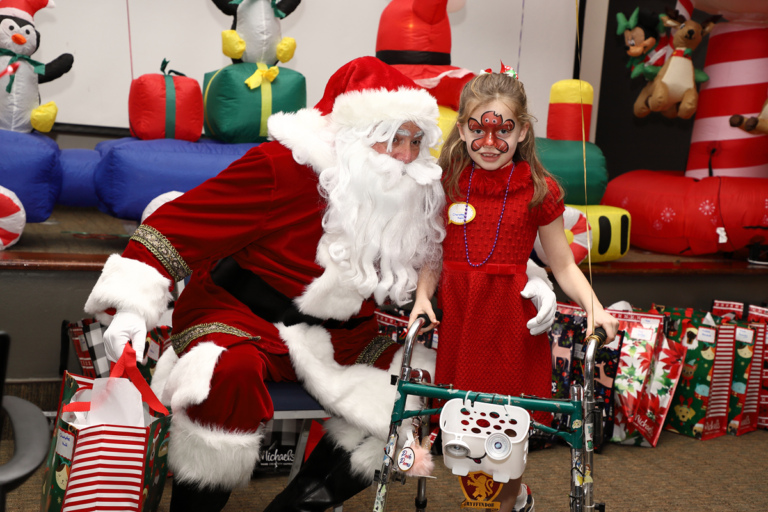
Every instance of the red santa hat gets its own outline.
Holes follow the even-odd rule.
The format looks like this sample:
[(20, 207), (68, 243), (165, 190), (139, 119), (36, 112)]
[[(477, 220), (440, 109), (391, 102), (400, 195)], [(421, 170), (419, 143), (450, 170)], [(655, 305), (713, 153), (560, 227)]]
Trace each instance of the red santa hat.
[(54, 0), (0, 0), (0, 15), (11, 16), (25, 20), (31, 23), (33, 22), (33, 18), (37, 11), (46, 7), (54, 7)]
[(331, 114), (334, 123), (343, 126), (367, 127), (380, 122), (393, 120), (410, 121), (422, 126), (436, 123), (439, 113), (436, 100), (426, 91), (396, 69), (373, 57), (362, 57), (349, 62), (332, 75), (326, 87), (323, 97), (314, 107), (324, 115)]

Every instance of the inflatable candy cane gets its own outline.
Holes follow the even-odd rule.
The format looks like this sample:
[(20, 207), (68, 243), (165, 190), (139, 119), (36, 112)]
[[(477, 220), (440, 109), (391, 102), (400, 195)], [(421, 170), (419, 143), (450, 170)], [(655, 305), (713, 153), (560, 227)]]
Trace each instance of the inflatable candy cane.
[[(759, 116), (765, 102), (768, 89), (768, 28), (764, 23), (768, 19), (767, 6), (763, 6), (763, 12), (750, 13), (722, 12), (730, 22), (719, 22), (710, 35), (704, 69), (710, 78), (701, 87), (685, 176), (699, 179), (709, 176), (768, 178), (768, 136), (752, 134), (731, 125), (729, 120), (732, 115), (739, 114), (745, 117)], [(713, 0), (707, 0), (695, 3), (697, 8), (736, 10), (742, 2), (717, 2)], [(751, 22), (762, 18), (763, 24)]]

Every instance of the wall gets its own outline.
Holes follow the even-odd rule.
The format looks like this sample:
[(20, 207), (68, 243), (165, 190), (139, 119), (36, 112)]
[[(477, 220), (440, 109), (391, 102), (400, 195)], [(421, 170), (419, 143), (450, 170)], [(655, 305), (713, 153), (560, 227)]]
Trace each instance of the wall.
[[(76, 321), (84, 318), (83, 305), (100, 274), (96, 272), (70, 271), (40, 271), (0, 270), (0, 280), (3, 292), (0, 296), (0, 328), (11, 335), (11, 347), (6, 379), (14, 380), (23, 379), (36, 380), (61, 379), (58, 375), (60, 348), (60, 327), (63, 320)], [(74, 348), (70, 348), (68, 370), (79, 372), (80, 368), (74, 353)]]
[[(59, 108), (58, 123), (128, 128), (127, 100), (131, 79), (147, 73), (157, 73), (163, 58), (170, 60), (169, 69), (179, 70), (202, 83), (204, 74), (230, 63), (221, 52), (221, 31), (230, 28), (231, 18), (224, 15), (209, 0), (79, 0), (59, 2), (56, 8), (38, 11), (35, 20), (43, 42), (33, 58), (46, 63), (65, 51), (75, 55), (74, 68), (61, 78), (40, 87), (43, 102), (55, 100)], [(572, 0), (540, 0), (523, 3), (506, 0), (469, 1), (464, 9), (450, 15), (452, 27), (452, 64), (476, 71), (489, 67), (497, 68), (500, 60), (519, 69), (528, 91), (532, 110), (538, 119), (537, 133), (546, 133), (549, 90), (554, 82), (572, 77), (576, 37), (576, 3)], [(307, 80), (308, 103), (313, 106), (321, 96), (327, 80), (336, 69), (355, 57), (374, 54), (379, 17), (388, 0), (325, 0), (303, 2), (282, 24), (282, 35), (296, 38), (298, 46), (294, 59), (284, 65), (305, 74)]]

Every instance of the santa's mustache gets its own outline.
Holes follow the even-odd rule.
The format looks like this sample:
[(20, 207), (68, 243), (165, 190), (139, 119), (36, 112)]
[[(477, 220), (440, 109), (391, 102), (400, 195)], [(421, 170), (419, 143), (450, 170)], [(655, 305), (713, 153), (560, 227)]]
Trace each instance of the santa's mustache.
[(399, 184), (403, 176), (408, 176), (420, 185), (426, 185), (440, 179), (442, 171), (431, 156), (420, 157), (409, 163), (402, 162), (386, 154), (380, 154), (372, 149), (359, 155), (364, 160), (355, 162), (355, 157), (351, 158), (349, 164), (351, 169), (358, 169), (375, 173), (385, 179), (381, 184), (386, 189), (391, 189)]

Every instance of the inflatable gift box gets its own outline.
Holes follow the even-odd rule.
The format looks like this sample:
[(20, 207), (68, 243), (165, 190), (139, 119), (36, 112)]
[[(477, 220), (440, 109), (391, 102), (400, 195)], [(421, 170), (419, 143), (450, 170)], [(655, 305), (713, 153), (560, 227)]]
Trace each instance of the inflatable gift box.
[(243, 62), (227, 66), (217, 71), (206, 73), (204, 80), (205, 135), (227, 143), (265, 142), (267, 138), (267, 118), (275, 112), (294, 112), (306, 107), (306, 81), (302, 74), (287, 68), (269, 67), (263, 64)]
[[(608, 174), (605, 157), (599, 147), (592, 143), (570, 140), (556, 140), (536, 137), (537, 153), (544, 167), (556, 177), (565, 191), (565, 202), (569, 204), (584, 205), (599, 205), (608, 185)], [(585, 157), (586, 159), (586, 192), (585, 187)]]
[(129, 118), (131, 134), (139, 139), (146, 140), (169, 138), (195, 142), (201, 137), (203, 125), (203, 102), (201, 89), (197, 81), (173, 70), (165, 71), (168, 61), (164, 60), (161, 66), (161, 73), (143, 75), (132, 81), (129, 94)]

